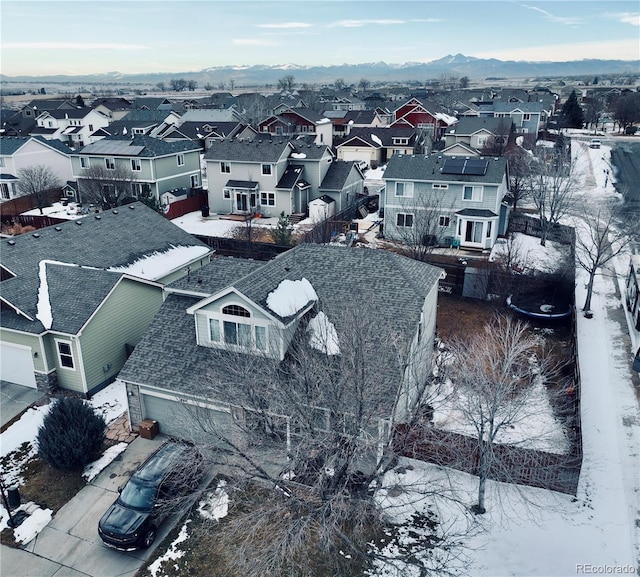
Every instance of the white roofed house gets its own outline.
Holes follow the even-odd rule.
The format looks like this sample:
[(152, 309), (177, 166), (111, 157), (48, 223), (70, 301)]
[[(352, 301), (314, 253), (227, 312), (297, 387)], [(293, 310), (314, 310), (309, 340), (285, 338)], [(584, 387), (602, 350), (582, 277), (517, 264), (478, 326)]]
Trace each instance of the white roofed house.
[(0, 320), (0, 381), (48, 391), (61, 388), (89, 395), (113, 381), (163, 301), (162, 285), (198, 269), (209, 261), (211, 250), (156, 212), (139, 202), (124, 207), (99, 213), (2, 240), (0, 255), (0, 297), (2, 308)]
[(103, 128), (107, 128), (110, 119), (104, 114), (88, 107), (50, 110), (39, 113), (36, 119), (36, 125), (29, 134), (38, 135), (49, 140), (58, 139), (72, 148), (77, 149), (98, 140), (103, 137), (95, 135)]

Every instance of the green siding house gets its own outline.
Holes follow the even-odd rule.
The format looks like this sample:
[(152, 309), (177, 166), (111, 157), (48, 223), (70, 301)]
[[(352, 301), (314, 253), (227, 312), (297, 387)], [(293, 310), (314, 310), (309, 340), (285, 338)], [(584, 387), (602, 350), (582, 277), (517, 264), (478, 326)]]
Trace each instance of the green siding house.
[(163, 284), (190, 273), (209, 261), (210, 249), (143, 204), (135, 203), (119, 210), (107, 211), (7, 239), (2, 239), (0, 297), (2, 312), (0, 319), (0, 381), (46, 390), (62, 388), (88, 396), (113, 381), (163, 302)]

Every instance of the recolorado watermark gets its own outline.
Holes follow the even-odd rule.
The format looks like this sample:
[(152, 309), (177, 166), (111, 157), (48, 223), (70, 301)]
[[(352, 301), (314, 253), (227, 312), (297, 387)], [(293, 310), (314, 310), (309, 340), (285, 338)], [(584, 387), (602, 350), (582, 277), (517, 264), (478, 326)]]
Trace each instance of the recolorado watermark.
[(576, 574), (581, 575), (633, 575), (637, 574), (637, 569), (632, 565), (606, 565), (584, 564), (576, 564)]

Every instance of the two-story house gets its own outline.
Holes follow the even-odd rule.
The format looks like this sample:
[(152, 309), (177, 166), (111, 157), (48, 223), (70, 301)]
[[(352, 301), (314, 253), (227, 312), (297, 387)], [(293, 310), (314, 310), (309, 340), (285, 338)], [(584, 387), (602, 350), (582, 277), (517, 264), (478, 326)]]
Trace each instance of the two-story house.
[[(386, 191), (384, 203), (384, 232), (386, 237), (402, 241), (410, 237), (416, 239), (422, 235), (406, 235), (424, 222), (436, 223), (435, 229), (424, 231), (424, 235), (435, 236), (438, 243), (447, 238), (464, 248), (490, 250), (498, 236), (506, 232), (508, 221), (508, 207), (504, 199), (508, 191), (508, 165), (505, 157), (457, 157), (434, 154), (430, 156), (397, 155), (391, 158), (383, 175)], [(433, 218), (426, 219), (422, 216), (437, 211)]]
[(423, 141), (415, 128), (405, 125), (394, 125), (369, 128), (352, 128), (344, 139), (336, 144), (336, 152), (338, 159), (348, 161), (364, 161), (369, 167), (376, 167), (385, 163), (395, 154), (413, 154), (417, 152), (422, 152)]
[(423, 134), (428, 135), (434, 140), (440, 139), (444, 131), (458, 122), (456, 118), (438, 109), (439, 107), (432, 103), (423, 102), (417, 98), (413, 97), (393, 111), (393, 125), (409, 126), (420, 130)]
[(95, 166), (103, 168), (102, 174), (108, 176), (110, 171), (116, 172), (116, 166), (125, 170), (132, 178), (132, 187), (131, 196), (135, 198), (151, 195), (159, 202), (163, 193), (183, 189), (200, 188), (202, 181), (199, 144), (191, 142), (167, 142), (147, 136), (132, 137), (110, 137), (82, 148), (71, 155), (73, 173), (78, 182), (81, 199), (83, 187), (92, 174), (90, 169)]
[(363, 176), (353, 164), (336, 163), (334, 156), (328, 146), (278, 139), (269, 140), (257, 139), (247, 141), (236, 139), (232, 140), (213, 141), (205, 156), (208, 182), (210, 211), (220, 214), (233, 213), (239, 214), (260, 213), (266, 216), (276, 216), (283, 212), (288, 215), (306, 213), (310, 201), (326, 194), (335, 199), (337, 211), (342, 210), (355, 200), (357, 194), (363, 192)]
[(212, 250), (157, 213), (139, 202), (124, 207), (91, 215), (2, 240), (0, 252), (0, 281), (2, 313), (0, 320), (0, 380), (42, 390), (61, 388), (89, 395), (112, 382), (163, 302), (161, 286), (197, 269), (208, 262)]
[(442, 153), (448, 155), (460, 156), (473, 155), (480, 155), (483, 149), (489, 146), (495, 148), (495, 143), (499, 139), (503, 149), (507, 146), (513, 132), (513, 121), (509, 118), (477, 117), (462, 117), (457, 124), (446, 130), (444, 134), (445, 142), (445, 147)]
[(276, 137), (292, 137), (313, 135), (315, 144), (331, 146), (333, 137), (331, 120), (323, 116), (308, 109), (296, 108), (289, 108), (277, 114), (272, 115), (258, 123), (258, 129), (260, 133), (267, 134)]
[(36, 119), (36, 125), (31, 132), (32, 135), (39, 135), (47, 139), (57, 139), (67, 144), (72, 148), (79, 148), (99, 139), (93, 135), (100, 130), (108, 126), (109, 118), (96, 110), (86, 107), (70, 109), (58, 109), (41, 112)]
[[(291, 347), (305, 338), (318, 354), (339, 356), (348, 350), (347, 335), (358, 329), (345, 315), (353, 308), (355, 296), (376, 312), (377, 331), (367, 335), (368, 347), (362, 347), (362, 371), (381, 388), (371, 408), (373, 434), (380, 443), (387, 443), (396, 423), (406, 422), (419, 399), (419, 386), (430, 372), (434, 340), (438, 282), (444, 272), (439, 268), (386, 251), (350, 248), (338, 249), (324, 245), (301, 244), (266, 263), (230, 258), (213, 259), (210, 264), (168, 286), (164, 304), (119, 375), (126, 385), (131, 427), (136, 430), (141, 419), (157, 420), (161, 432), (181, 438), (190, 439), (198, 425), (188, 417), (197, 409), (203, 420), (215, 422), (220, 434), (231, 437), (235, 426), (241, 426), (256, 407), (245, 403), (247, 397), (234, 391), (228, 371), (217, 355), (228, 353), (260, 363), (266, 362), (283, 363)], [(295, 435), (295, 415), (280, 413), (287, 440), (282, 452), (290, 449)], [(342, 410), (346, 417), (354, 408), (346, 396)], [(256, 387), (272, 387), (272, 382), (259, 382)], [(375, 270), (376, 282), (370, 283), (370, 272)], [(262, 409), (278, 413), (278, 407), (270, 406)], [(324, 407), (318, 407), (318, 414), (323, 415)]]
[(73, 151), (67, 146), (58, 140), (46, 140), (41, 137), (16, 137), (2, 136), (0, 140), (0, 203), (18, 196), (19, 171), (28, 167), (41, 166), (49, 168), (59, 179), (63, 183), (72, 179), (72, 171), (70, 155)]
[(480, 117), (486, 117), (506, 119), (511, 119), (516, 133), (521, 134), (532, 134), (537, 135), (540, 130), (547, 120), (551, 112), (547, 110), (542, 102), (512, 102), (493, 101), (489, 102), (480, 102), (469, 105), (474, 114)]

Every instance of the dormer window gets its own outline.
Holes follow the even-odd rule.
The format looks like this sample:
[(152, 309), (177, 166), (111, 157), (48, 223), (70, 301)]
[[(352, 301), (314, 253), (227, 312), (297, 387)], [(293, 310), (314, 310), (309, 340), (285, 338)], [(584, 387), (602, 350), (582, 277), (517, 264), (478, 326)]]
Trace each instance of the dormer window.
[(225, 306), (222, 310), (223, 314), (234, 315), (232, 316), (251, 317), (250, 311), (239, 305), (232, 304)]
[(252, 320), (251, 312), (242, 306), (235, 304), (230, 304), (223, 307), (221, 311), (224, 318), (208, 317), (209, 340), (212, 345), (222, 347), (229, 347), (234, 350), (238, 347), (263, 351), (267, 351), (267, 326), (256, 324)]

